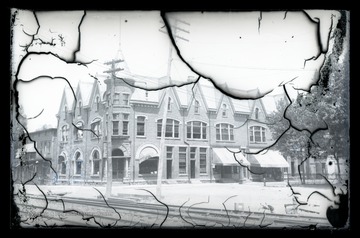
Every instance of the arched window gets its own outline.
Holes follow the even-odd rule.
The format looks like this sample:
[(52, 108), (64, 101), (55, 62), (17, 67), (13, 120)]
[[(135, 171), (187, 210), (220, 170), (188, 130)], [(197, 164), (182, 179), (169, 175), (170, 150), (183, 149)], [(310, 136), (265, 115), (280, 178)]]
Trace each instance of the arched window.
[(167, 110), (170, 111), (172, 110), (172, 101), (170, 97), (169, 96), (168, 101)]
[(190, 121), (192, 122), (187, 122), (187, 138), (190, 139), (206, 139), (207, 125), (206, 123), (198, 121)]
[(266, 128), (259, 126), (254, 126), (250, 127), (250, 142), (258, 143), (259, 142), (266, 142)]
[(200, 105), (198, 100), (195, 100), (194, 105), (194, 113), (198, 114), (199, 113), (199, 109)]
[(98, 138), (101, 134), (101, 119), (97, 118), (96, 119), (92, 121), (91, 126), (91, 130), (92, 130), (91, 134), (91, 138)]
[(234, 139), (234, 134), (233, 130), (234, 126), (230, 124), (225, 123), (221, 123), (216, 125), (216, 140), (225, 141), (233, 141)]
[(60, 155), (58, 160), (59, 168), (59, 172), (61, 175), (65, 175), (66, 173), (66, 164), (65, 157), (62, 155)]
[(83, 127), (84, 127), (82, 122), (78, 122), (74, 128), (74, 134), (75, 140), (82, 140), (83, 138)]
[(259, 116), (259, 108), (256, 108), (255, 111), (255, 119), (258, 120)]
[(98, 150), (94, 150), (92, 154), (91, 163), (92, 161), (92, 175), (99, 175), (100, 173), (100, 154)]
[(223, 117), (227, 117), (227, 104), (222, 104), (222, 115)]
[[(165, 137), (170, 138), (179, 138), (179, 121), (171, 119), (167, 119), (166, 122), (166, 124)], [(162, 125), (162, 119), (159, 119), (157, 122), (157, 136), (160, 137), (161, 137)]]
[(67, 142), (68, 140), (68, 132), (69, 128), (68, 130), (68, 125), (63, 125), (61, 128), (61, 141), (63, 142)]
[(75, 154), (75, 155), (74, 159), (75, 157), (74, 163), (75, 161), (74, 170), (74, 174), (77, 175), (81, 175), (82, 163), (82, 161), (83, 163), (81, 154), (78, 150)]

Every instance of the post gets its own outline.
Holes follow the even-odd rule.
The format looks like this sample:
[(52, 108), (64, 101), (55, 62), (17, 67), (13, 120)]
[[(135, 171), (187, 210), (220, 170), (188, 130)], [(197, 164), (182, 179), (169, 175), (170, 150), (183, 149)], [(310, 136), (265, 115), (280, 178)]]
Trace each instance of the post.
[[(109, 102), (109, 106), (108, 111), (110, 111), (107, 118), (108, 122), (107, 131), (107, 152), (108, 150), (107, 157), (107, 177), (106, 192), (105, 197), (108, 198), (111, 196), (112, 184), (112, 154), (111, 147), (112, 149), (111, 142), (111, 132), (110, 128), (113, 126), (111, 126), (112, 108), (112, 102)], [(123, 62), (123, 60), (111, 60), (113, 61), (106, 62), (105, 65), (111, 65), (111, 69), (104, 71), (104, 73), (108, 73), (111, 75), (110, 94), (110, 100), (114, 99), (113, 98), (114, 92), (114, 81), (116, 77), (115, 72), (123, 70), (123, 69), (115, 67), (115, 64)]]
[(165, 149), (165, 132), (166, 128), (167, 110), (168, 99), (167, 90), (166, 88), (165, 95), (164, 105), (164, 110), (163, 114), (161, 131), (160, 148), (158, 165), (157, 184), (156, 191), (156, 195), (159, 200), (161, 199), (161, 189), (163, 170), (163, 162), (164, 164), (166, 154)]

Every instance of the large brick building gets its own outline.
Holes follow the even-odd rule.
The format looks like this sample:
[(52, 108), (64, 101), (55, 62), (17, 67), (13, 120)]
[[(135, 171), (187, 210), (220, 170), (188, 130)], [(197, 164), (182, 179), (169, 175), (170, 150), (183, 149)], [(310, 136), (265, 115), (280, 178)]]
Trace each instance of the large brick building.
[(202, 79), (195, 84), (186, 85), (181, 87), (171, 87), (160, 90), (146, 90), (136, 87), (142, 83), (129, 78), (123, 79), (108, 77), (105, 81), (105, 86), (98, 81), (90, 82), (80, 82), (74, 92), (69, 88), (64, 89), (58, 116), (58, 128), (57, 132), (58, 142), (55, 166), (58, 173), (58, 182), (80, 183), (105, 182), (107, 178), (107, 161), (111, 158), (112, 180), (123, 182), (156, 182), (159, 158), (161, 151), (160, 145), (163, 114), (166, 109), (165, 143), (164, 150), (166, 155), (163, 161), (163, 180), (176, 182), (196, 180), (209, 181), (243, 181), (252, 175), (247, 171), (246, 166), (250, 166), (248, 159), (250, 155), (243, 153), (265, 147), (271, 143), (272, 139), (266, 124), (267, 115), (262, 100), (236, 100), (218, 91), (209, 81)]

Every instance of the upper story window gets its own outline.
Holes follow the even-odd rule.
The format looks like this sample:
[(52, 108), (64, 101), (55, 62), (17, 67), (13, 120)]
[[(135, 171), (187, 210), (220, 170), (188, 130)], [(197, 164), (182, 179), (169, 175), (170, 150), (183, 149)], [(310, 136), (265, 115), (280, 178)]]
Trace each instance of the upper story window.
[(255, 111), (255, 119), (258, 120), (259, 118), (259, 108), (256, 108)]
[(111, 134), (115, 135), (119, 135), (119, 127), (120, 113), (113, 113), (113, 119), (112, 123), (113, 123), (112, 129), (113, 133)]
[(207, 137), (207, 124), (203, 122), (197, 121), (190, 121), (192, 122), (187, 122), (187, 138), (190, 139), (206, 139)]
[(145, 116), (138, 116), (137, 119), (137, 124), (136, 135), (139, 136), (145, 136), (145, 118), (146, 120)]
[(95, 100), (95, 105), (94, 103), (95, 109), (96, 112), (99, 111), (100, 107), (100, 99), (98, 95)]
[(130, 95), (128, 94), (123, 93), (122, 96), (122, 101), (123, 105), (128, 106), (129, 104), (129, 99)]
[[(168, 119), (166, 120), (166, 124), (165, 137), (168, 138), (179, 138), (179, 121), (177, 121), (172, 119)], [(160, 137), (161, 137), (162, 133), (161, 134), (162, 128), (162, 119), (159, 119), (157, 122), (157, 136)]]
[(170, 111), (172, 110), (172, 100), (169, 96), (168, 101), (167, 110)]
[(83, 102), (79, 101), (78, 106), (78, 115), (81, 116), (82, 112), (82, 103)]
[(74, 128), (74, 132), (75, 140), (81, 140), (83, 137), (83, 127), (84, 127), (82, 122), (78, 122)]
[(129, 133), (129, 114), (123, 114), (122, 130), (122, 135), (128, 135)]
[(98, 118), (94, 120), (91, 124), (91, 128), (92, 132), (91, 134), (91, 138), (98, 138), (101, 134), (101, 119)]
[(199, 113), (200, 104), (198, 100), (195, 100), (194, 105), (194, 113), (197, 114)]
[(68, 119), (67, 118), (67, 106), (65, 106), (64, 109), (64, 120)]
[(251, 127), (250, 128), (250, 142), (256, 142), (254, 143), (261, 142), (266, 142), (266, 135), (265, 137), (266, 128), (259, 126), (253, 126)]
[(222, 104), (222, 115), (223, 117), (227, 117), (227, 104)]
[(221, 123), (216, 125), (216, 140), (225, 141), (233, 141), (234, 139), (234, 131), (233, 133), (234, 126), (230, 124), (225, 123)]
[(63, 125), (61, 128), (61, 141), (63, 142), (67, 142), (68, 140), (68, 129), (69, 131), (68, 125)]
[(119, 105), (120, 103), (120, 93), (116, 93), (115, 91), (114, 95), (113, 104), (115, 105)]

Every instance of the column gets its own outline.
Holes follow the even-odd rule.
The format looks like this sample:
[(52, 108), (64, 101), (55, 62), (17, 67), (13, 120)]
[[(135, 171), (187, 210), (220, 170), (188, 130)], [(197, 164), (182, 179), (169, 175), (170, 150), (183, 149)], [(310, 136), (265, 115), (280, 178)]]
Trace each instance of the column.
[(129, 158), (126, 158), (125, 161), (125, 166), (124, 170), (125, 174), (124, 178), (129, 179), (129, 173), (128, 175), (129, 170), (128, 166), (129, 168)]

